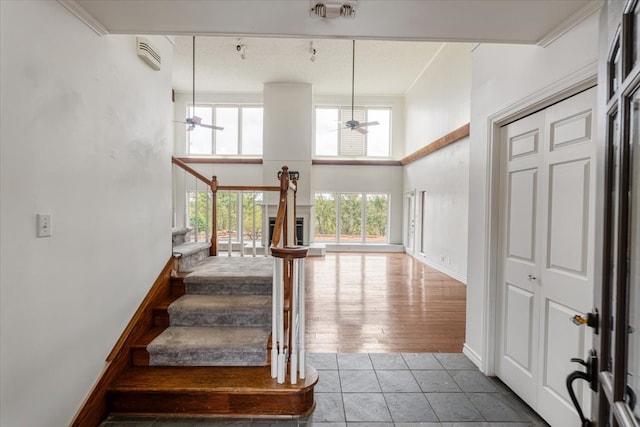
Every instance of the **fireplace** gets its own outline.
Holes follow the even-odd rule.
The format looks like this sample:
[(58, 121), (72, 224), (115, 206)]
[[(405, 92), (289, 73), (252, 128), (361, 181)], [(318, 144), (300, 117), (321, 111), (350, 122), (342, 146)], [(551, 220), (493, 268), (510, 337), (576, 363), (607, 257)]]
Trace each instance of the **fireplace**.
[[(296, 245), (301, 246), (303, 245), (304, 227), (304, 221), (303, 217), (296, 217)], [(272, 238), (274, 230), (275, 225), (276, 217), (269, 217), (269, 246), (271, 246)]]

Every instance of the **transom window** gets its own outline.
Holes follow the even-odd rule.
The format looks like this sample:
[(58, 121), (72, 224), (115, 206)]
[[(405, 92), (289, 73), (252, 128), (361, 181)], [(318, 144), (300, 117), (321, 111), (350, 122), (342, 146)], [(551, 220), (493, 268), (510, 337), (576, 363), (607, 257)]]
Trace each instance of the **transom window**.
[(386, 158), (390, 156), (391, 148), (391, 108), (385, 107), (373, 107), (355, 106), (353, 113), (353, 119), (361, 123), (376, 121), (380, 124), (366, 127), (366, 134), (345, 127), (346, 122), (352, 120), (352, 111), (351, 106), (317, 106), (315, 110), (315, 157), (365, 157)]
[(314, 211), (314, 242), (355, 243), (388, 243), (389, 194), (376, 193), (316, 193)]
[(187, 154), (192, 155), (250, 156), (261, 156), (263, 151), (263, 106), (249, 105), (208, 105), (198, 104), (195, 108), (195, 114), (191, 105), (187, 106), (187, 117), (199, 116), (203, 123), (224, 127), (223, 131), (198, 126), (193, 130), (187, 132)]

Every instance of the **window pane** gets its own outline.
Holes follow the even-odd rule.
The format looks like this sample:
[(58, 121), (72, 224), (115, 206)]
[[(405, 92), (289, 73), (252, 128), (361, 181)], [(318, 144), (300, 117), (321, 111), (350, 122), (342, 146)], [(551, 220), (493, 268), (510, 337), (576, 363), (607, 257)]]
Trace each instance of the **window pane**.
[(608, 65), (609, 71), (609, 97), (612, 97), (617, 90), (621, 81), (621, 57), (620, 44), (619, 39), (614, 48)]
[(238, 107), (215, 107), (215, 113), (216, 125), (224, 127), (224, 131), (217, 131), (216, 138), (216, 154), (221, 155), (229, 155), (238, 154)]
[(244, 241), (251, 243), (254, 239), (257, 245), (261, 242), (263, 221), (261, 204), (263, 199), (262, 193), (253, 193), (248, 192), (243, 193), (242, 222), (243, 237)]
[(238, 241), (238, 198), (239, 194), (236, 192), (218, 192), (217, 197), (217, 229), (218, 240), (222, 243), (227, 242), (230, 236), (232, 242)]
[(388, 196), (385, 194), (366, 194), (366, 211), (365, 222), (366, 232), (365, 241), (372, 243), (387, 243), (388, 207)]
[[(629, 317), (628, 322), (628, 364), (627, 373), (628, 387), (634, 391), (636, 396), (640, 396), (640, 94), (636, 93), (631, 103), (631, 129), (630, 150), (631, 154), (630, 165), (629, 236), (629, 243), (628, 294)], [(636, 420), (640, 420), (640, 405), (636, 404), (634, 414)]]
[(314, 242), (336, 242), (336, 224), (337, 220), (336, 211), (336, 194), (332, 193), (319, 193), (315, 195), (314, 217)]
[(340, 231), (339, 242), (362, 242), (362, 194), (345, 193), (340, 194)]
[(188, 191), (187, 194), (188, 219), (189, 227), (191, 230), (190, 237), (191, 241), (208, 241), (211, 229), (211, 199), (209, 191)]
[(242, 107), (242, 155), (261, 155), (263, 151), (263, 108), (253, 107)]
[(638, 58), (640, 49), (640, 33), (639, 29), (640, 23), (640, 1), (635, 7), (632, 18), (632, 58), (631, 65), (632, 69), (638, 62)]
[(362, 107), (355, 107), (352, 114), (351, 108), (343, 107), (341, 111), (341, 120), (343, 125), (340, 134), (340, 155), (347, 157), (360, 157), (365, 155), (365, 135), (355, 130), (356, 129), (344, 128), (347, 121), (355, 120), (362, 123), (366, 121), (365, 109)]
[(316, 108), (316, 114), (315, 149), (315, 154), (318, 156), (336, 156), (338, 153), (338, 108)]
[(369, 109), (367, 112), (367, 122), (378, 121), (379, 125), (370, 126), (367, 128), (369, 132), (367, 135), (367, 155), (377, 157), (389, 157), (390, 151), (390, 109)]
[[(197, 126), (192, 130), (187, 132), (188, 153), (194, 155), (208, 155), (212, 154), (212, 130), (204, 127)], [(196, 106), (194, 114), (202, 119), (202, 123), (211, 124), (213, 115), (211, 107)], [(190, 106), (187, 112), (187, 116), (190, 118), (194, 116), (192, 107)]]

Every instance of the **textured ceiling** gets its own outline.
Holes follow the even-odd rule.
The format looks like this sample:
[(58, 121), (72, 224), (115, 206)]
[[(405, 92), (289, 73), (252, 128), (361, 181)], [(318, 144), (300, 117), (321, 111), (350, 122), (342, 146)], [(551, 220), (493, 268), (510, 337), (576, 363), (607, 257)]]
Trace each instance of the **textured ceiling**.
[[(297, 82), (312, 83), (316, 94), (349, 94), (351, 90), (352, 56), (352, 40), (322, 39), (242, 38), (242, 43), (246, 45), (246, 53), (244, 61), (236, 50), (238, 38), (196, 36), (196, 92), (261, 92), (263, 83), (272, 82)], [(412, 85), (442, 44), (422, 42), (399, 42), (360, 40), (356, 42), (355, 69), (355, 92), (360, 95), (402, 95)], [(192, 37), (176, 37), (173, 80), (174, 89), (181, 91), (192, 91)], [(315, 61), (311, 61), (310, 44), (312, 40), (316, 50)]]
[[(57, 0), (101, 34), (154, 34), (176, 36), (174, 67), (174, 89), (182, 91), (191, 91), (191, 35), (198, 35), (196, 58), (196, 91), (221, 92), (260, 92), (264, 82), (305, 82), (313, 84), (315, 93), (322, 94), (349, 93), (351, 80), (351, 39), (357, 39), (356, 58), (356, 95), (404, 94), (432, 59), (442, 42), (546, 44), (602, 5), (602, 0), (357, 0), (355, 18), (323, 19), (309, 11), (318, 2), (339, 4), (342, 0)], [(235, 48), (239, 36), (247, 46), (246, 60), (242, 61)], [(309, 61), (309, 43), (312, 39), (317, 50), (316, 62)]]

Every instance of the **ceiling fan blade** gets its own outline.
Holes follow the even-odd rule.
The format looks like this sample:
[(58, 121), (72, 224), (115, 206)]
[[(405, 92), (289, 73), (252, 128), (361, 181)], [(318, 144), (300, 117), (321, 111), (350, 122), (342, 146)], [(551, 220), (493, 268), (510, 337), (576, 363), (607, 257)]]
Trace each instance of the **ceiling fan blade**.
[(368, 122), (360, 123), (359, 127), (363, 127), (375, 125), (379, 125), (379, 122), (377, 121), (371, 121), (373, 122)]
[(198, 123), (199, 126), (216, 130), (223, 130), (224, 128), (219, 126), (204, 124), (202, 123)]
[(355, 130), (362, 134), (366, 134), (369, 132), (365, 129), (360, 127), (357, 127), (353, 129)]

